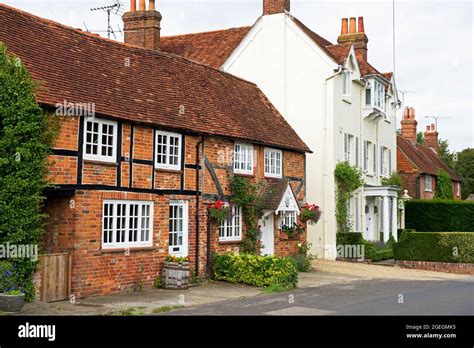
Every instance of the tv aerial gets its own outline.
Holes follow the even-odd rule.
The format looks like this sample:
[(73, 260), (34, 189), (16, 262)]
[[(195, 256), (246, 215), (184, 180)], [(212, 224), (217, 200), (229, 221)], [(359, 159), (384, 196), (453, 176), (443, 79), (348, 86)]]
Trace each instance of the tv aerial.
[[(111, 35), (113, 35), (115, 39), (116, 37), (115, 32), (112, 27), (111, 24), (111, 14), (114, 14), (119, 16), (123, 15), (124, 11), (123, 9), (124, 7), (123, 3), (119, 0), (115, 0), (114, 3), (109, 5), (92, 8), (89, 10), (94, 11), (103, 11), (107, 12), (107, 30), (92, 30), (92, 32), (107, 32), (107, 35), (110, 40)], [(120, 26), (118, 30), (121, 34), (122, 32), (120, 28)], [(89, 31), (91, 31), (87, 29), (87, 25), (85, 30)]]

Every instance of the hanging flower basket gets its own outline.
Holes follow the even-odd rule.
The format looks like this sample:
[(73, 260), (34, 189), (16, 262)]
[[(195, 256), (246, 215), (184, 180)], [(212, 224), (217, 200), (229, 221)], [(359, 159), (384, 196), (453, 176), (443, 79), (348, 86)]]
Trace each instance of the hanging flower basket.
[(211, 218), (219, 223), (220, 223), (225, 220), (228, 216), (230, 211), (230, 207), (223, 201), (219, 200), (215, 203), (213, 203), (208, 206), (209, 214)]
[(299, 216), (301, 221), (303, 222), (307, 222), (310, 224), (316, 224), (319, 220), (321, 216), (321, 211), (319, 207), (315, 204), (310, 204), (306, 203), (302, 208)]
[(300, 234), (304, 232), (305, 230), (304, 226), (300, 225), (299, 225), (295, 223), (293, 226), (285, 226), (287, 225), (282, 226), (281, 231), (287, 235), (289, 239), (291, 238), (295, 238)]

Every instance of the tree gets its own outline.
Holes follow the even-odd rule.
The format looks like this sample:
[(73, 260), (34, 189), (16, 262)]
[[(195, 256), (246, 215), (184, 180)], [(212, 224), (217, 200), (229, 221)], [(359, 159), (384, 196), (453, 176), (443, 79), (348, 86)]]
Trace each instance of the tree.
[[(41, 208), (44, 201), (43, 193), (47, 183), (46, 179), (47, 171), (47, 160), (55, 132), (52, 126), (51, 117), (45, 114), (38, 105), (35, 97), (36, 85), (30, 78), (20, 59), (7, 53), (7, 47), (0, 42), (0, 199), (0, 244), (21, 245), (38, 245), (40, 236), (43, 230), (43, 220), (44, 216), (41, 212)], [(24, 292), (28, 300), (32, 300), (34, 296), (34, 288), (31, 278), (36, 269), (36, 261), (34, 257), (28, 258), (7, 258), (5, 262), (13, 265), (14, 275), (14, 289)], [(0, 289), (0, 292), (11, 290), (11, 289)], [(8, 276), (13, 273), (9, 269)]]
[(458, 153), (458, 160), (455, 164), (455, 170), (461, 180), (462, 192), (462, 198), (464, 199), (472, 193), (474, 193), (474, 148), (468, 148)]
[(423, 145), (424, 143), (424, 133), (422, 132), (417, 132), (416, 140), (417, 144)]
[(435, 195), (435, 199), (453, 199), (453, 191), (451, 182), (451, 178), (447, 172), (443, 170), (439, 170), (437, 174), (436, 190)]
[(444, 161), (449, 168), (454, 168), (454, 155), (449, 149), (449, 144), (447, 140), (442, 140), (441, 138), (438, 142), (438, 154), (440, 158)]

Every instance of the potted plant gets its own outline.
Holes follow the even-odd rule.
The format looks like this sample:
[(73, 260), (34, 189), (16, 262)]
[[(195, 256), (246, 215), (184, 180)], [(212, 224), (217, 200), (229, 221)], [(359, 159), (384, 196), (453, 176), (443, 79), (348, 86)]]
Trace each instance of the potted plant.
[(17, 280), (19, 276), (18, 271), (16, 266), (7, 261), (2, 261), (0, 264), (0, 310), (6, 312), (19, 312), (23, 308), (25, 301), (25, 295), (22, 290), (17, 284)]
[(306, 203), (302, 208), (299, 216), (301, 221), (303, 222), (307, 222), (311, 224), (316, 224), (320, 218), (321, 216), (321, 211), (319, 207), (315, 204), (310, 204)]
[(300, 225), (299, 225), (295, 223), (293, 226), (285, 226), (287, 225), (282, 226), (281, 230), (289, 237), (287, 238), (294, 238), (301, 233), (303, 233), (305, 230), (304, 226)]
[(221, 200), (219, 200), (215, 203), (213, 203), (208, 206), (209, 213), (211, 218), (219, 223), (220, 223), (225, 220), (228, 216), (230, 211), (230, 208), (228, 204)]
[(162, 285), (164, 289), (187, 289), (189, 285), (190, 270), (189, 269), (189, 258), (185, 257), (180, 257), (168, 255), (165, 259), (162, 275)]

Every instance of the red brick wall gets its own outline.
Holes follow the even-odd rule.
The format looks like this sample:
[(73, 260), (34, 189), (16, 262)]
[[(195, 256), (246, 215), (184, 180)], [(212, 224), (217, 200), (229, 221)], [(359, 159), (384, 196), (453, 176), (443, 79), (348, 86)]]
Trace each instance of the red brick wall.
[(465, 274), (474, 275), (474, 264), (466, 263), (453, 263), (439, 262), (417, 261), (396, 261), (396, 265), (403, 268), (420, 269), (432, 271), (452, 273)]
[(286, 9), (286, 11), (290, 11), (290, 0), (264, 0), (263, 3), (263, 14), (266, 15), (271, 15), (273, 14), (284, 13)]

